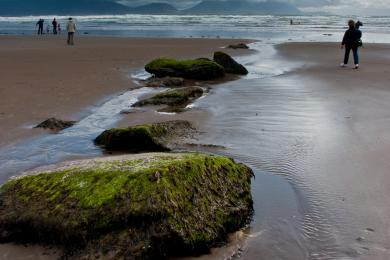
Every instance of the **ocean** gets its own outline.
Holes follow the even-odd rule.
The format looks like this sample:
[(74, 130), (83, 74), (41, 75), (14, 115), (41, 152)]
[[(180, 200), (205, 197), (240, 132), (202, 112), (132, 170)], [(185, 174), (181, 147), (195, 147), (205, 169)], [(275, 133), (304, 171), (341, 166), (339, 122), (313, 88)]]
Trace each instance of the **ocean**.
[[(365, 42), (390, 42), (390, 17), (352, 16), (353, 17), (330, 15), (332, 16), (275, 16), (271, 15), (251, 16), (223, 15), (98, 15), (90, 16), (75, 16), (79, 29), (78, 33), (83, 34), (128, 37), (149, 37), (188, 38), (192, 37), (201, 38), (247, 38), (274, 42), (295, 41), (333, 41), (340, 41), (348, 19), (361, 20), (365, 24), (362, 28)], [(55, 16), (64, 29), (68, 17), (62, 16), (50, 15), (48, 16), (0, 17), (0, 34), (19, 35), (30, 35), (35, 34), (35, 25), (39, 18), (45, 19), (46, 25), (50, 23)], [(290, 25), (290, 20), (294, 20), (294, 25)]]

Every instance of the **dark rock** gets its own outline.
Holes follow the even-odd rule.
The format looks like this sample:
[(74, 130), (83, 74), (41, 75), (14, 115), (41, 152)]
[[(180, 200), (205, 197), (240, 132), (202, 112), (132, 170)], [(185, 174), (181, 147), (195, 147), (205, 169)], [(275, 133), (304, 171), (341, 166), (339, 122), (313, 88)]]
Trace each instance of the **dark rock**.
[(54, 118), (49, 118), (36, 126), (33, 128), (40, 128), (49, 129), (55, 132), (58, 132), (62, 130), (70, 127), (77, 123), (76, 121), (65, 121)]
[(152, 259), (166, 259), (176, 255), (190, 255), (207, 253), (209, 248), (217, 245), (226, 240), (228, 233), (235, 232), (247, 224), (253, 211), (251, 192), (251, 180), (253, 173), (249, 168), (226, 157), (194, 153), (183, 153), (179, 154), (165, 153), (161, 154), (148, 154), (130, 155), (71, 162), (58, 169), (41, 171), (25, 177), (11, 180), (0, 188), (0, 240), (19, 243), (36, 243), (44, 245), (61, 245), (64, 250), (61, 259)]
[(145, 86), (148, 87), (154, 87), (152, 88), (161, 87), (180, 87), (184, 85), (185, 84), (185, 80), (182, 78), (175, 77), (171, 77), (157, 78), (153, 77), (146, 80), (145, 81)]
[(168, 151), (172, 149), (169, 146), (171, 140), (179, 136), (183, 136), (186, 132), (190, 132), (194, 130), (189, 122), (185, 121), (178, 121), (180, 120), (151, 124), (139, 125), (126, 128), (116, 128), (105, 131), (94, 140), (95, 144), (112, 151), (126, 151), (135, 153), (144, 152), (153, 152)]
[(208, 58), (202, 57), (201, 58), (197, 58), (196, 60), (205, 61), (211, 61), (212, 63), (212, 60)]
[(240, 75), (244, 75), (248, 74), (248, 72), (246, 68), (242, 65), (236, 62), (232, 57), (227, 54), (223, 52), (215, 52), (214, 55), (214, 61), (223, 67), (224, 67), (226, 73), (236, 74)]
[(149, 63), (145, 66), (145, 70), (155, 76), (160, 78), (168, 76), (173, 77), (181, 77), (187, 79), (206, 80), (210, 80), (222, 77), (224, 76), (224, 68), (218, 64), (212, 61), (200, 60), (194, 60), (178, 61), (173, 59), (162, 58), (156, 59)]
[(187, 87), (183, 88), (179, 88), (166, 91), (162, 93), (156, 95), (150, 98), (136, 102), (133, 106), (135, 107), (139, 107), (147, 105), (165, 105), (183, 108), (194, 100), (202, 96), (204, 92), (202, 88), (198, 87)]
[(249, 45), (248, 47), (247, 45), (243, 43), (238, 43), (240, 44), (229, 45), (228, 48), (235, 49), (249, 49)]

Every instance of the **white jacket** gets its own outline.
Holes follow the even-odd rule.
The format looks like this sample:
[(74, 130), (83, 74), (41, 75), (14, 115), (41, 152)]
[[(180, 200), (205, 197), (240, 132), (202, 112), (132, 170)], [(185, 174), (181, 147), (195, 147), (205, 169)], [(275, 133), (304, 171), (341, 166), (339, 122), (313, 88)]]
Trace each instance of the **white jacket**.
[(76, 24), (74, 20), (69, 20), (68, 24), (67, 25), (67, 31), (69, 32), (73, 32), (73, 34), (76, 30)]

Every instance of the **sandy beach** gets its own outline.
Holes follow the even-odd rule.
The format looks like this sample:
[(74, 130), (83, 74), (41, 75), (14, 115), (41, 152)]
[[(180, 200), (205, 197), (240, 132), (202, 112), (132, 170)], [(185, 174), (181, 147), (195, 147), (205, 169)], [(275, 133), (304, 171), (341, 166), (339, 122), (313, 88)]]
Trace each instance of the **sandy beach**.
[[(277, 46), (276, 58), (293, 68), (283, 75), (261, 79), (245, 78), (217, 85), (209, 96), (197, 102), (197, 108), (176, 116), (157, 114), (150, 111), (125, 115), (118, 125), (123, 126), (174, 119), (191, 119), (202, 134), (200, 143), (226, 146), (224, 153), (253, 167), (256, 174), (252, 189), (256, 213), (239, 256), (244, 259), (389, 259), (390, 255), (390, 207), (388, 201), (390, 180), (389, 176), (390, 122), (389, 55), (390, 45), (368, 43), (361, 51), (360, 70), (338, 67), (343, 55), (338, 43), (290, 43)], [(0, 54), (6, 61), (1, 64), (0, 91), (0, 146), (44, 132), (26, 127), (50, 117), (78, 120), (86, 114), (88, 107), (99, 104), (107, 97), (134, 87), (128, 76), (129, 72), (142, 66), (152, 58), (163, 55), (184, 58), (208, 56), (221, 47), (239, 40), (173, 39), (127, 39), (91, 37), (81, 38), (77, 46), (69, 48), (59, 39), (39, 39), (32, 37), (4, 37), (0, 43)], [(21, 251), (7, 245), (0, 247), (4, 259), (24, 259), (42, 254), (42, 249)], [(223, 249), (201, 259), (223, 259), (235, 253), (236, 246), (229, 244), (233, 252)], [(228, 51), (236, 56), (246, 52)], [(206, 118), (203, 111), (210, 111)]]
[(314, 102), (312, 114), (316, 114), (315, 110), (322, 110), (316, 119), (319, 128), (314, 140), (311, 140), (310, 148), (305, 159), (306, 163), (300, 166), (304, 178), (326, 198), (329, 207), (326, 211), (336, 219), (340, 219), (337, 224), (340, 234), (340, 243), (348, 243), (354, 248), (349, 255), (361, 259), (388, 259), (390, 255), (390, 204), (388, 203), (390, 179), (389, 171), (390, 167), (390, 111), (390, 89), (388, 83), (390, 79), (390, 45), (367, 44), (360, 50), (361, 56), (361, 66), (360, 70), (354, 70), (351, 59), (348, 68), (341, 68), (337, 67), (343, 56), (343, 50), (339, 51), (340, 46), (336, 43), (293, 43), (279, 46), (278, 50), (282, 58), (302, 62), (302, 68), (292, 72), (284, 77), (293, 78), (298, 82), (310, 93), (307, 98)]
[[(142, 67), (148, 62), (154, 58), (163, 56), (177, 58), (211, 57), (213, 52), (227, 45), (242, 42), (238, 40), (203, 39), (140, 39), (97, 37), (81, 37), (76, 39), (76, 46), (68, 47), (63, 37), (1, 36), (0, 41), (1, 70), (0, 85), (0, 147), (26, 137), (42, 133), (40, 129), (31, 129), (31, 126), (35, 125), (50, 117), (55, 117), (66, 120), (78, 120), (88, 113), (87, 109), (104, 101), (107, 97), (135, 87), (130, 77), (131, 72)], [(239, 54), (239, 49), (232, 53)]]

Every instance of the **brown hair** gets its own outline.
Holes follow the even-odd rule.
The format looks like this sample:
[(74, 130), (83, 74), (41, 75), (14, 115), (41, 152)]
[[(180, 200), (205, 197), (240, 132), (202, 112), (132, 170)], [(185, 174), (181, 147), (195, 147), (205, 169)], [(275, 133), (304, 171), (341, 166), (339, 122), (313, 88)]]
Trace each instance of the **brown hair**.
[(354, 28), (355, 27), (355, 23), (354, 20), (350, 20), (348, 21), (348, 25), (350, 28)]

